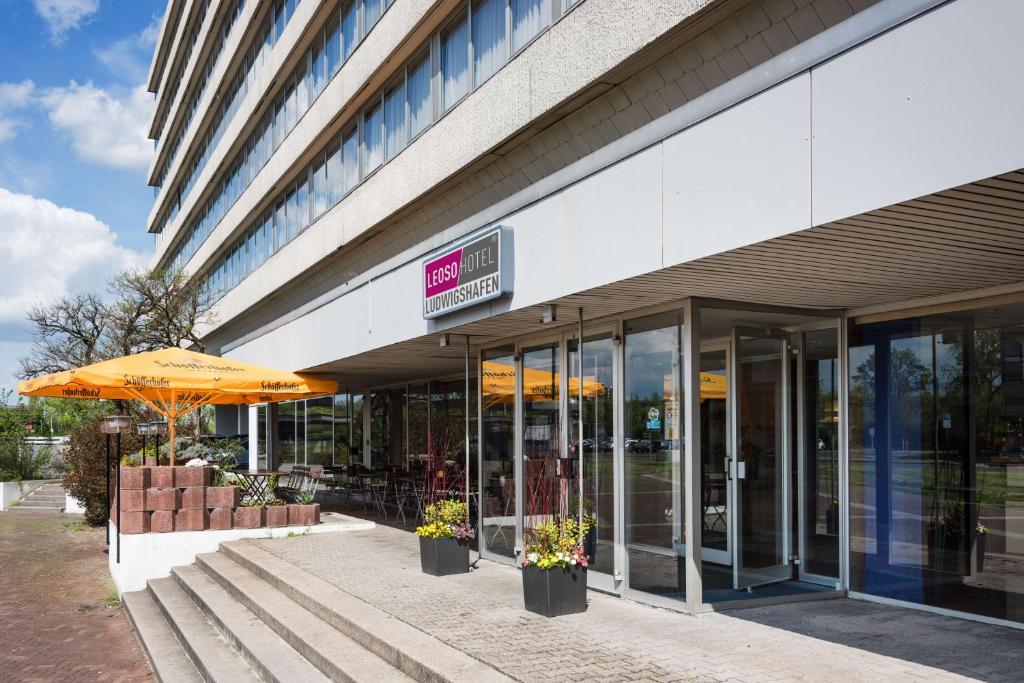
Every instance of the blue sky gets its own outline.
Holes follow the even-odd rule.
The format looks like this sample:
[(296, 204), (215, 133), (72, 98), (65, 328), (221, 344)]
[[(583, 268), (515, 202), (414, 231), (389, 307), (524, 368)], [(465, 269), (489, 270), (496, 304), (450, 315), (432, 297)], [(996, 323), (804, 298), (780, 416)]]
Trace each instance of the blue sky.
[(122, 267), (148, 264), (153, 239), (144, 230), (154, 191), (146, 185), (145, 173), (152, 157), (153, 143), (145, 138), (154, 99), (144, 84), (155, 39), (166, 6), (165, 0), (0, 0), (0, 239), (5, 246), (0, 251), (0, 387), (13, 387), (18, 358), (27, 351), (31, 337), (23, 316), (30, 305), (79, 291), (104, 290), (107, 278)]

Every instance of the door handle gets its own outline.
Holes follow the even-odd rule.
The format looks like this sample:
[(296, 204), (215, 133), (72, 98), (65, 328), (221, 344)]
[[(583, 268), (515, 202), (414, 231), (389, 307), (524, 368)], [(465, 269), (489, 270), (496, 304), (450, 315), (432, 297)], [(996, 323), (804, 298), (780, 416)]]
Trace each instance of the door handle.
[(746, 478), (746, 473), (745, 462), (731, 459), (729, 461), (729, 475), (730, 479), (743, 480)]

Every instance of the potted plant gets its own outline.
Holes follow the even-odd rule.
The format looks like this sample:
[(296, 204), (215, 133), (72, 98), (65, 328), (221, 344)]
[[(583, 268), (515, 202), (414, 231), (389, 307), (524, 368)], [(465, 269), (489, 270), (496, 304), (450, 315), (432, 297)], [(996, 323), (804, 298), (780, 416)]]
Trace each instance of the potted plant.
[(278, 527), (287, 526), (288, 522), (287, 509), (286, 502), (282, 499), (274, 497), (266, 502), (265, 507), (265, 522), (268, 527)]
[(464, 502), (455, 500), (442, 500), (425, 506), (424, 515), (425, 524), (414, 530), (419, 539), (422, 572), (437, 576), (469, 572), (469, 543), (476, 534), (467, 521), (467, 507)]
[(989, 529), (979, 521), (976, 524), (974, 544), (974, 548), (976, 563), (976, 573), (980, 573), (984, 571), (985, 552), (986, 543)]
[(288, 525), (303, 525), (307, 526), (319, 523), (319, 513), (320, 505), (313, 502), (315, 497), (312, 492), (305, 491), (298, 493), (295, 497), (296, 503), (287, 505)]
[(961, 566), (960, 562), (964, 547), (964, 528), (962, 512), (954, 506), (947, 506), (946, 510), (928, 525), (928, 548), (929, 566), (932, 570), (953, 573), (960, 573)]
[(581, 543), (588, 530), (585, 521), (582, 526), (574, 519), (566, 519), (559, 521), (549, 521), (540, 524), (529, 532), (522, 563), (524, 602), (527, 611), (551, 617), (587, 611), (586, 595), (588, 558)]

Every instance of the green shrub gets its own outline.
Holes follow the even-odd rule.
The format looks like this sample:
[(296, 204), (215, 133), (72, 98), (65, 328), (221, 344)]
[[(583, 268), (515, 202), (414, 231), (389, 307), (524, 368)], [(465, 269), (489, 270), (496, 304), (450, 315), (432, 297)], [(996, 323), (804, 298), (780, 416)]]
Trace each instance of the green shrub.
[[(65, 489), (74, 497), (79, 500), (85, 509), (84, 517), (86, 522), (92, 525), (103, 525), (107, 517), (105, 484), (106, 480), (105, 464), (106, 460), (106, 435), (100, 432), (98, 421), (78, 428), (72, 431), (65, 459), (68, 469), (63, 478)], [(121, 435), (121, 454), (137, 452), (141, 446), (141, 439), (133, 429)], [(116, 437), (111, 436), (111, 459), (113, 464), (116, 458), (115, 445)], [(114, 475), (111, 471), (111, 481), (113, 487)]]

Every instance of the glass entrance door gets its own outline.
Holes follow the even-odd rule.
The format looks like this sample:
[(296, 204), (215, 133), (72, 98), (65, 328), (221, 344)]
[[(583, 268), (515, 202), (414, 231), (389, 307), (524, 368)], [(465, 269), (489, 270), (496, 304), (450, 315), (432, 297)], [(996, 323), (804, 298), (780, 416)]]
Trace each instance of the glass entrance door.
[(791, 575), (789, 560), (790, 521), (789, 468), (789, 348), (786, 334), (779, 331), (744, 328), (733, 328), (733, 388), (735, 458), (729, 466), (732, 491), (733, 567), (734, 587), (738, 590), (789, 579)]

